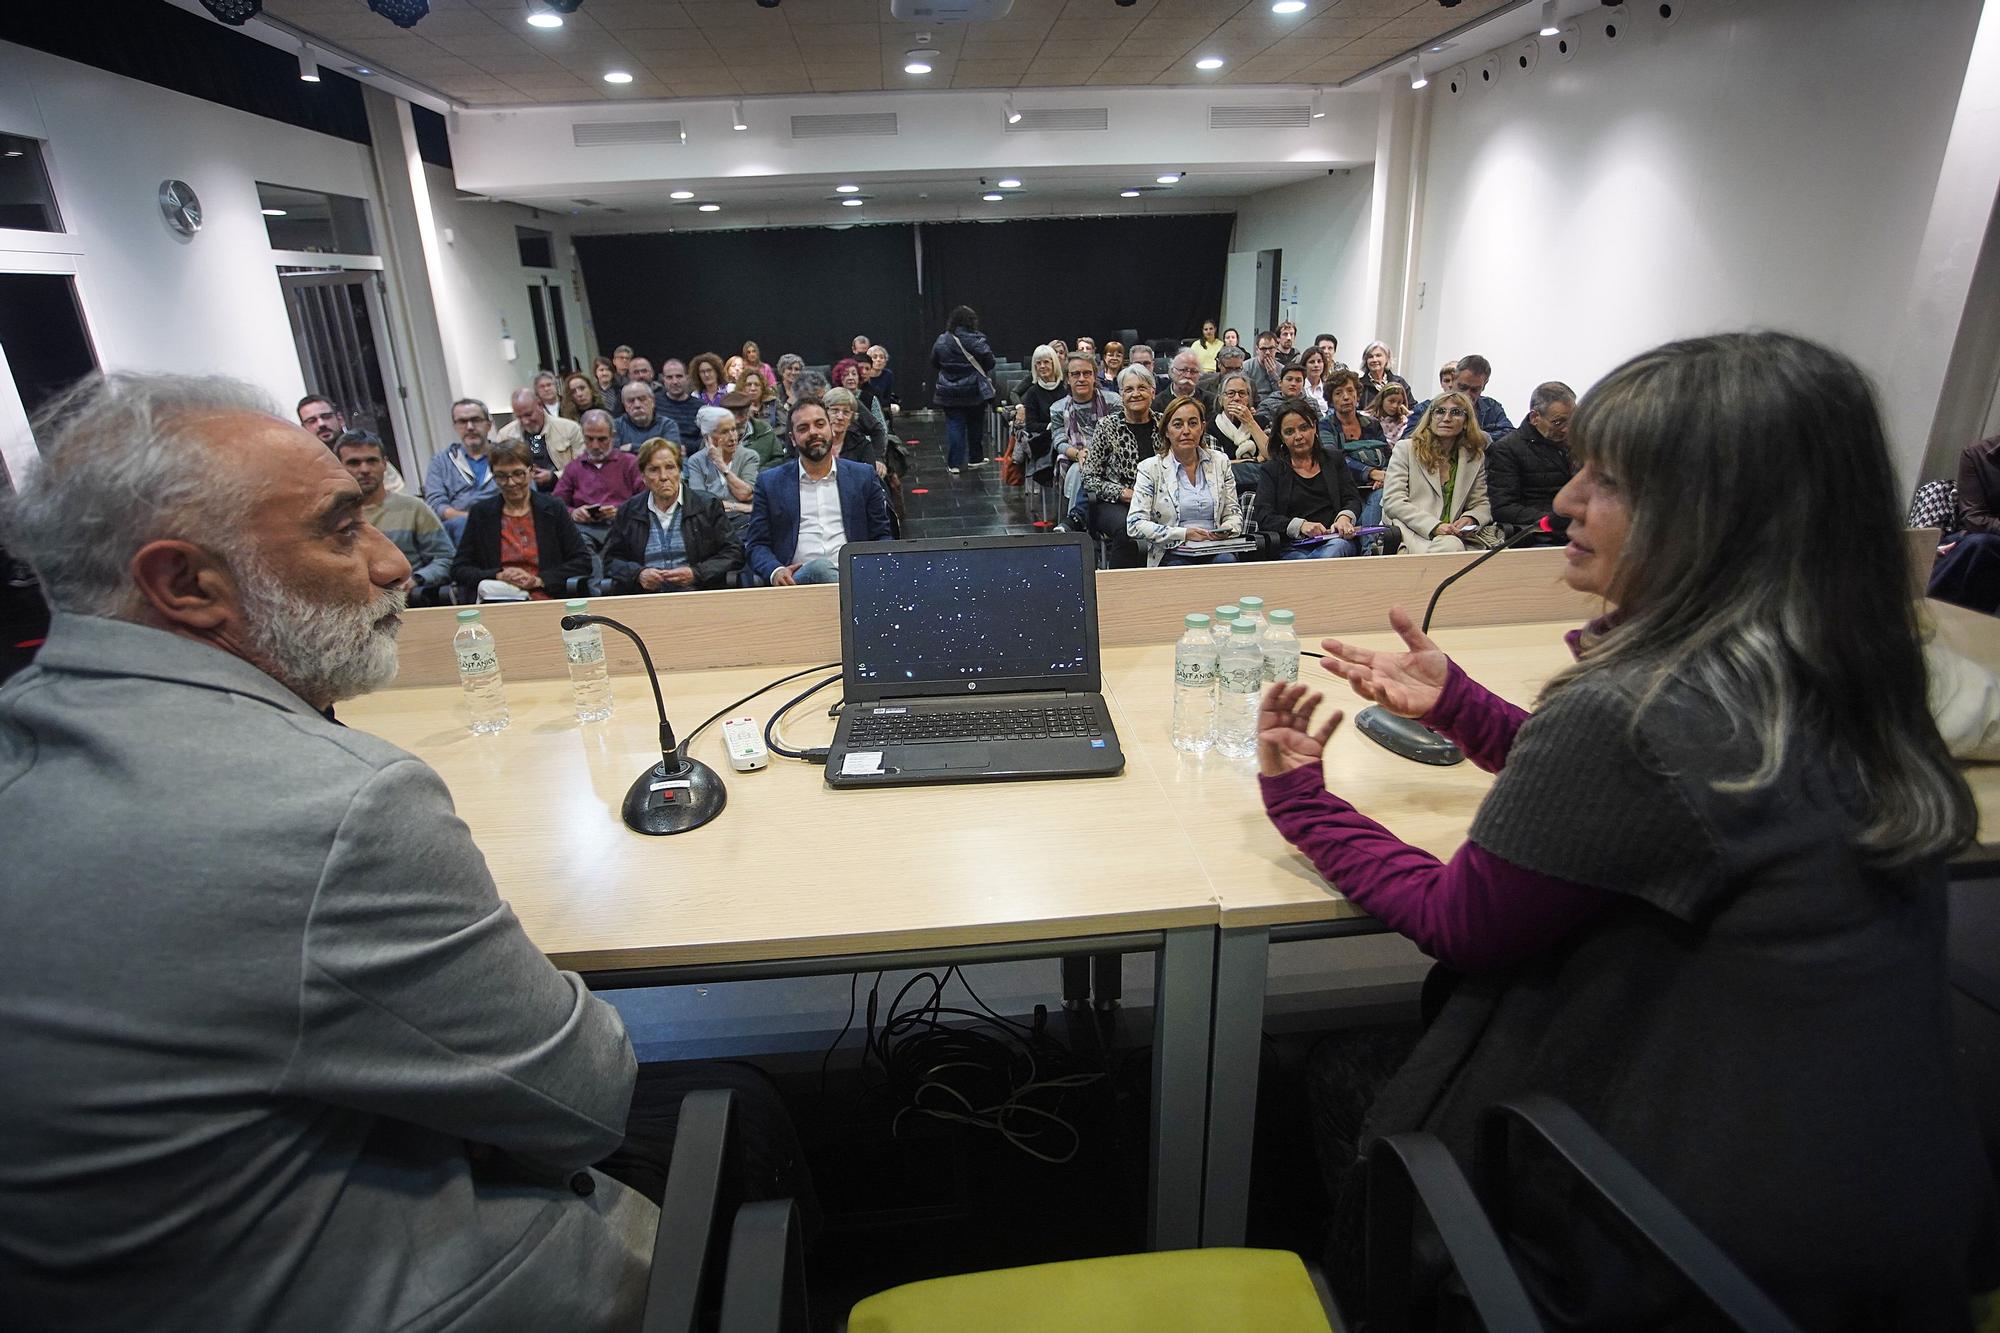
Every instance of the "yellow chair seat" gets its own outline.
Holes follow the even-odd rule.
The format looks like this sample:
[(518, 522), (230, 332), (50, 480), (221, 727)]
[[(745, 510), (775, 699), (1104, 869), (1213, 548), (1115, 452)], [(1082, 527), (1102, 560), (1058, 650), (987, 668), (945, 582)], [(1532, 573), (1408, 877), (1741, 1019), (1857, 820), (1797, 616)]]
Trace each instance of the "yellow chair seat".
[(1242, 1329), (1266, 1333), (1331, 1333), (1318, 1292), (1298, 1255), (1287, 1251), (1215, 1248), (1174, 1252), (1134, 1254), (985, 1272), (910, 1283), (870, 1297), (854, 1306), (847, 1324), (849, 1333), (1103, 1333), (1167, 1333)]

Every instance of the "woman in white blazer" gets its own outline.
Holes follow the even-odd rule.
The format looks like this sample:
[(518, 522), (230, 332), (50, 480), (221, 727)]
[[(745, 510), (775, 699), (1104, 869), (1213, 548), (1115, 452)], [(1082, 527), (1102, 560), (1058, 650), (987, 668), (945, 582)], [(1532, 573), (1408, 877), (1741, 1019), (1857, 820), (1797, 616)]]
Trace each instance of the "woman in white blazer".
[(1459, 391), (1440, 392), (1415, 428), (1393, 448), (1383, 484), (1383, 515), (1401, 530), (1403, 553), (1449, 553), (1494, 545), (1502, 538), (1491, 513), (1486, 474), (1488, 438), (1477, 424), (1471, 399)]
[(1145, 550), (1147, 566), (1235, 562), (1234, 553), (1191, 555), (1179, 550), (1187, 542), (1241, 535), (1241, 512), (1231, 465), (1218, 450), (1206, 447), (1207, 412), (1200, 398), (1178, 395), (1157, 418), (1157, 454), (1139, 463), (1127, 518), (1127, 534)]

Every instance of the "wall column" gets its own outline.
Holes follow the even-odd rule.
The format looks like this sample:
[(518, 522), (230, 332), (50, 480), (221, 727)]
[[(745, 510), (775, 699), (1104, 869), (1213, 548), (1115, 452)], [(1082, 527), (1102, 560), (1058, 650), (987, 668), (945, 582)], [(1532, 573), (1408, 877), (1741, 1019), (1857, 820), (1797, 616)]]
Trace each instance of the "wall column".
[(408, 103), (365, 84), (362, 91), (370, 130), (372, 158), (381, 205), (382, 251), (391, 281), (388, 301), (393, 340), (410, 398), (405, 409), (415, 438), (410, 443), (414, 485), (420, 485), (422, 468), (436, 450), (453, 439), (448, 405), (456, 395), (452, 385), (440, 329), (432, 276), (439, 271), (440, 249), (427, 180)]

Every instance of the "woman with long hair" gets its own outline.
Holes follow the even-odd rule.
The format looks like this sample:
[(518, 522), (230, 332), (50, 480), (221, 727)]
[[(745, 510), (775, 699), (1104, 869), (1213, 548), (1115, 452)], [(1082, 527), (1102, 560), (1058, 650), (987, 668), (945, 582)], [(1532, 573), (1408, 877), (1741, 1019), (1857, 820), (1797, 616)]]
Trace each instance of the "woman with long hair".
[(1260, 531), (1280, 531), (1286, 540), (1280, 558), (1288, 560), (1345, 558), (1357, 554), (1356, 519), (1362, 507), (1351, 474), (1338, 455), (1324, 447), (1317, 410), (1305, 399), (1290, 399), (1279, 406), (1272, 417), (1270, 457), (1263, 464), (1252, 507)]
[(1217, 369), (1217, 357), (1225, 344), (1217, 332), (1217, 322), (1213, 319), (1205, 319), (1202, 324), (1199, 338), (1188, 344), (1197, 357), (1203, 374), (1213, 374)]
[(594, 410), (607, 410), (605, 402), (592, 376), (581, 372), (572, 372), (563, 379), (559, 411), (561, 416), (572, 421), (580, 421), (584, 412)]
[(694, 395), (707, 405), (719, 405), (721, 398), (728, 393), (730, 383), (724, 372), (724, 361), (713, 352), (703, 352), (690, 360), (689, 369), (691, 384)]
[(1400, 384), (1392, 383), (1377, 394), (1366, 404), (1366, 411), (1381, 427), (1385, 441), (1392, 444), (1402, 439), (1411, 424), (1411, 405), (1409, 390)]
[(1447, 553), (1496, 544), (1501, 539), (1491, 513), (1485, 474), (1486, 454), (1490, 441), (1476, 421), (1471, 397), (1453, 389), (1434, 397), (1416, 429), (1393, 447), (1383, 481), (1382, 514), (1401, 531), (1403, 554)]
[(775, 370), (762, 360), (760, 346), (753, 340), (746, 340), (742, 346), (740, 353), (745, 369), (758, 374), (774, 387), (776, 384)]
[[(1401, 651), (1326, 640), (1324, 665), (1362, 699), (1441, 731), (1496, 777), (1461, 848), (1441, 864), (1326, 790), (1321, 761), (1341, 716), (1304, 685), (1272, 686), (1259, 719), (1263, 803), (1275, 824), (1343, 894), (1457, 974), (1414, 1052), (1373, 1100), (1356, 1142), (1324, 1119), (1319, 1154), (1336, 1187), (1336, 1279), (1366, 1200), (1357, 1155), (1379, 1137), (1421, 1129), (1473, 1161), (1482, 1109), (1533, 1092), (1573, 1107), (1804, 1329), (1970, 1330), (1968, 1294), (2000, 1283), (1991, 1174), (1954, 1072), (1946, 957), (1946, 861), (1974, 837), (1978, 812), (1932, 721), (1894, 469), (1866, 375), (1848, 358), (1788, 334), (1732, 334), (1670, 344), (1626, 361), (1580, 400), (1569, 439), (1582, 467), (1554, 502), (1569, 524), (1564, 581), (1604, 602), (1605, 614), (1567, 637), (1575, 657), (1526, 712), (1474, 684), (1400, 609), (1391, 612)], [(1677, 1286), (1652, 1283), (1615, 1223), (1525, 1175), (1507, 1219), (1509, 1250), (1536, 1257), (1521, 1274), (1568, 1327), (1681, 1327), (1690, 1316)], [(1331, 1099), (1344, 1089), (1319, 1079), (1338, 1053), (1332, 1041), (1314, 1056), (1311, 1083)], [(1828, 515), (1841, 516), (1839, 541), (1800, 540)]]
[(1016, 389), (1016, 400), (1012, 415), (1014, 424), (1026, 440), (1031, 460), (1041, 459), (1050, 453), (1051, 445), (1050, 415), (1052, 407), (1068, 395), (1059, 358), (1052, 346), (1044, 344), (1035, 348), (1031, 356), (1028, 376)]
[(1330, 371), (1329, 361), (1324, 351), (1318, 345), (1304, 349), (1299, 362), (1305, 376), (1301, 394), (1315, 404), (1323, 417), (1330, 411), (1330, 405), (1327, 395), (1326, 381)]
[(977, 313), (970, 307), (961, 305), (948, 314), (945, 331), (936, 338), (930, 358), (934, 376), (934, 404), (945, 413), (947, 433), (947, 472), (957, 476), (963, 468), (984, 466), (984, 421), (987, 403), (998, 395), (992, 374), (997, 361), (984, 334), (980, 331)]

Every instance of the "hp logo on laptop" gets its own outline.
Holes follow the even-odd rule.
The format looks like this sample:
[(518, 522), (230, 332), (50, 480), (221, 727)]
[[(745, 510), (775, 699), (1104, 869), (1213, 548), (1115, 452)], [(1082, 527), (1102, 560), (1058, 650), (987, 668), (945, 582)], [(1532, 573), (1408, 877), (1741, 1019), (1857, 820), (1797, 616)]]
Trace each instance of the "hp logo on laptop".
[(968, 682), (968, 690), (977, 690), (977, 681)]

